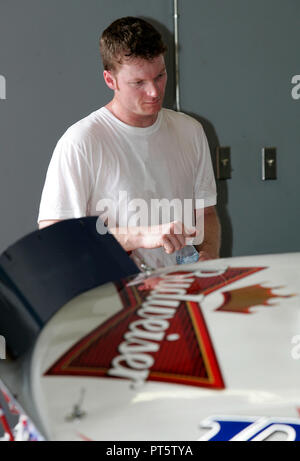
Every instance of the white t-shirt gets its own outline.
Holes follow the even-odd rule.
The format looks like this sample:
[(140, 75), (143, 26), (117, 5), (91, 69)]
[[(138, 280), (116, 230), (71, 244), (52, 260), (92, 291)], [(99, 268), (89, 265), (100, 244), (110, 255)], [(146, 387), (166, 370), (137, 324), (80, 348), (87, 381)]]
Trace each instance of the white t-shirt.
[[(130, 126), (119, 121), (107, 108), (102, 107), (70, 127), (57, 143), (48, 170), (41, 200), (38, 221), (47, 220), (59, 220), (89, 216), (106, 216), (117, 225), (123, 226), (128, 221), (126, 212), (130, 220), (129, 225), (146, 224), (137, 218), (141, 216), (141, 209), (145, 220), (149, 219), (149, 225), (172, 221), (175, 216), (171, 214), (169, 219), (161, 215), (157, 222), (153, 222), (154, 212), (150, 221), (151, 207), (160, 200), (165, 199), (171, 201), (178, 198), (183, 205), (185, 199), (193, 200), (195, 209), (195, 199), (204, 199), (204, 207), (216, 205), (216, 188), (207, 139), (200, 123), (188, 115), (166, 109), (160, 111), (156, 121), (152, 126), (144, 128)], [(153, 268), (176, 263), (175, 254), (169, 256), (161, 249), (140, 249), (135, 251)], [(112, 202), (116, 206), (112, 210)], [(148, 208), (145, 212), (145, 203)]]

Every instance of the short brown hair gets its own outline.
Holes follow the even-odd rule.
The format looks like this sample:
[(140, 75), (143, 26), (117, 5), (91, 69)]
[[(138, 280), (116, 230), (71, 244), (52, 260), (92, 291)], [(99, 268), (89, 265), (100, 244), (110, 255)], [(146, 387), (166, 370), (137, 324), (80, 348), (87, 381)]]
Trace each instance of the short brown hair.
[(149, 23), (142, 19), (134, 17), (124, 17), (115, 21), (104, 31), (100, 40), (100, 52), (105, 70), (116, 70), (116, 64), (122, 64), (124, 58), (142, 58), (150, 60), (166, 52), (167, 46), (163, 43), (161, 34)]

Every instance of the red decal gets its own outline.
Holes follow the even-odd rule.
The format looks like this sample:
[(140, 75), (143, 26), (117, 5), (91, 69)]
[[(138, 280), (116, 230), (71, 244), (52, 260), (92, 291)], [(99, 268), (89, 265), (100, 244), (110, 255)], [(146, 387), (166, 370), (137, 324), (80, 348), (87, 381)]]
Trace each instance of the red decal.
[(4, 411), (0, 405), (0, 423), (2, 424), (4, 431), (5, 435), (7, 435), (9, 440), (10, 441), (14, 441), (14, 436), (12, 432), (9, 424), (5, 415)]
[(83, 434), (79, 433), (77, 433), (78, 437), (83, 440), (86, 441), (92, 441), (94, 440), (88, 437)]
[(222, 273), (204, 272), (178, 272), (144, 280), (139, 284), (129, 286), (121, 281), (116, 285), (124, 308), (103, 323), (74, 346), (66, 353), (47, 371), (46, 375), (60, 375), (91, 376), (104, 378), (129, 379), (134, 385), (149, 381), (161, 381), (219, 389), (224, 388), (224, 383), (209, 333), (202, 314), (200, 304), (205, 295), (244, 277), (263, 269), (263, 267), (227, 268)]

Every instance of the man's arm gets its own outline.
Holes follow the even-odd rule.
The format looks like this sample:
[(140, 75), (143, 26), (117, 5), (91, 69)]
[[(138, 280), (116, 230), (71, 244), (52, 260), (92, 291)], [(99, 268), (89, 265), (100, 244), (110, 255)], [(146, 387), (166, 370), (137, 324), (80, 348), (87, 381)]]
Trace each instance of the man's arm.
[(44, 220), (39, 222), (39, 229), (42, 229), (58, 222), (60, 222), (60, 220)]
[[(219, 258), (221, 229), (219, 219), (215, 208), (216, 207), (213, 206), (204, 208), (204, 237), (203, 242), (199, 245), (195, 245), (196, 248), (200, 256), (198, 261)], [(196, 211), (196, 224), (197, 222), (197, 209)], [(203, 212), (203, 210), (200, 210), (199, 213)]]
[(186, 238), (190, 238), (196, 236), (196, 228), (189, 229), (185, 228), (182, 222), (174, 221), (174, 222), (153, 226), (145, 226), (121, 228), (110, 228), (110, 231), (126, 251), (131, 251), (140, 248), (153, 249), (162, 247), (168, 255), (176, 251), (182, 248), (186, 245)]
[[(155, 248), (163, 247), (166, 253), (170, 254), (182, 248), (185, 244), (185, 238), (192, 237), (196, 234), (196, 229), (186, 229), (181, 222), (173, 222), (155, 226), (144, 227), (110, 228), (109, 230), (124, 249), (127, 252), (140, 248), (154, 249)], [(41, 229), (61, 221), (59, 220), (46, 220), (39, 222), (39, 229)]]

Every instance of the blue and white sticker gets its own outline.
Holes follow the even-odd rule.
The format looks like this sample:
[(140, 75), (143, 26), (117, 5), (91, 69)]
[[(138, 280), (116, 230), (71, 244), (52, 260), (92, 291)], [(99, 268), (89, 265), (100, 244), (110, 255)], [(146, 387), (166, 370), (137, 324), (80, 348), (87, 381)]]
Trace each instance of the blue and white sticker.
[(280, 440), (285, 441), (300, 441), (300, 419), (271, 418), (265, 417), (247, 417), (243, 418), (236, 416), (211, 416), (201, 422), (200, 429), (207, 429), (207, 433), (197, 440), (202, 441), (264, 441), (276, 433), (280, 433)]

